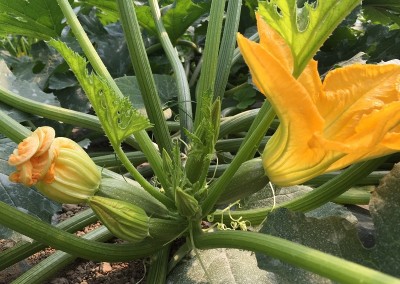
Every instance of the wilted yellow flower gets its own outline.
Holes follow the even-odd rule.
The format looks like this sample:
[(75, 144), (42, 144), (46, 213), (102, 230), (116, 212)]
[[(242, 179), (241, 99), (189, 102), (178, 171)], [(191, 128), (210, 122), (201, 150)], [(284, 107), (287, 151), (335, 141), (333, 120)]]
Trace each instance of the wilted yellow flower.
[(16, 167), (16, 171), (9, 176), (10, 181), (21, 183), (28, 186), (34, 185), (46, 196), (56, 201), (63, 203), (77, 203), (84, 202), (98, 190), (101, 179), (100, 172), (94, 163), (83, 149), (76, 143), (69, 139), (60, 137), (55, 139), (55, 130), (50, 127), (40, 127), (32, 133), (32, 135), (23, 140), (9, 157), (9, 164)]
[(263, 154), (263, 163), (267, 175), (276, 185), (285, 186), (299, 184), (323, 173), (343, 168), (353, 163), (390, 154), (400, 150), (400, 65), (392, 64), (383, 65), (355, 64), (330, 71), (322, 84), (317, 69), (317, 62), (312, 59), (297, 80), (292, 76), (293, 66), (293, 59), (290, 49), (280, 35), (266, 24), (258, 14), (258, 29), (261, 43), (255, 43), (238, 34), (238, 44), (245, 60), (251, 71), (253, 82), (271, 103), (280, 121), (280, 126), (268, 142)]

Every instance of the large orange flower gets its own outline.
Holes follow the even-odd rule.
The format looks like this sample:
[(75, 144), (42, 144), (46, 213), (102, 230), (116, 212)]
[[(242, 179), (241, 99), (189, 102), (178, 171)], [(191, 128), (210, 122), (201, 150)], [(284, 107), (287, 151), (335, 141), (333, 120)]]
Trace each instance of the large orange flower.
[(55, 139), (55, 130), (50, 127), (40, 127), (32, 133), (32, 135), (23, 140), (9, 157), (9, 164), (16, 167), (16, 171), (9, 176), (10, 181), (21, 183), (28, 186), (35, 185), (43, 194), (56, 201), (63, 203), (77, 203), (84, 202), (97, 191), (101, 180), (100, 172), (97, 167), (84, 150), (76, 143), (69, 139), (60, 137)]
[(317, 61), (311, 60), (298, 79), (292, 76), (293, 66), (293, 58), (289, 47), (277, 32), (268, 26), (258, 14), (257, 21), (260, 43), (255, 43), (238, 34), (238, 44), (245, 60), (250, 69), (254, 83), (270, 102), (275, 110), (280, 121), (280, 126), (267, 144), (263, 154), (263, 163), (267, 175), (276, 185), (285, 186), (299, 184), (323, 173), (345, 167), (353, 163), (390, 154), (400, 150), (400, 65), (393, 64), (383, 65), (356, 64), (330, 71), (322, 84), (317, 69)]

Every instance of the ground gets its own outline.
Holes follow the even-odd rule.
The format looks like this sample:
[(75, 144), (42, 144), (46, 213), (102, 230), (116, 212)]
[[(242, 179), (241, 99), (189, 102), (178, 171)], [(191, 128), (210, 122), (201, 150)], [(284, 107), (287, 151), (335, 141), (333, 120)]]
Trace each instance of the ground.
[[(145, 283), (144, 277), (146, 269), (146, 260), (140, 260), (129, 262), (110, 263), (106, 262), (96, 262), (78, 259), (49, 279), (46, 283), (55, 284), (110, 284)], [(38, 263), (45, 258), (53, 253), (56, 250), (48, 248), (33, 255), (27, 259), (20, 262), (0, 272), (0, 284), (6, 284), (10, 283), (30, 267)], [(63, 205), (62, 213), (61, 211), (57, 218), (61, 221), (72, 216), (85, 208), (78, 205)], [(0, 240), (0, 252), (13, 246), (14, 242), (10, 240)], [(82, 235), (99, 226), (101, 224), (95, 224), (85, 228), (81, 231), (77, 232), (77, 235)]]

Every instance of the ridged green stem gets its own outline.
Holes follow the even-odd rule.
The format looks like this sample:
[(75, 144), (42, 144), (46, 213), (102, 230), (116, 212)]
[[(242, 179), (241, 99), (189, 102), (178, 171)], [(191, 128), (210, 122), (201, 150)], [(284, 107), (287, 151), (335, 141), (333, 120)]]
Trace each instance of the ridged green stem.
[[(48, 279), (66, 266), (74, 261), (77, 257), (61, 251), (57, 251), (36, 265), (31, 268), (12, 282), (14, 284), (40, 284), (45, 283)], [(87, 240), (101, 242), (107, 241), (114, 236), (108, 231), (106, 227), (102, 226), (84, 235), (82, 238)]]
[(88, 259), (99, 261), (108, 261), (112, 262), (127, 261), (148, 256), (159, 250), (162, 245), (156, 245), (151, 242), (143, 242), (135, 244), (107, 244), (95, 242), (83, 239), (52, 226), (29, 215), (24, 213), (13, 207), (0, 201), (0, 223), (8, 228), (21, 233), (33, 239), (38, 240), (45, 244), (73, 255)]
[(214, 100), (218, 97), (222, 99), (226, 86), (230, 72), (232, 59), (236, 43), (236, 34), (238, 30), (242, 4), (242, 0), (229, 0), (228, 3), (226, 16), (225, 20), (223, 36), (221, 42), (220, 51), (218, 55), (217, 71), (216, 74), (218, 75), (215, 80), (214, 91)]
[(379, 165), (385, 161), (387, 157), (381, 157), (376, 159), (355, 164), (351, 166), (335, 178), (325, 183), (316, 189), (304, 195), (299, 198), (279, 205), (279, 207), (284, 207), (294, 211), (306, 212), (314, 209), (337, 197), (346, 191), (355, 184), (358, 180), (363, 178), (376, 169)]
[(259, 233), (239, 231), (221, 231), (196, 235), (194, 239), (197, 249), (209, 249), (225, 247), (226, 248), (233, 248), (247, 250), (261, 253), (315, 273), (341, 283), (347, 283), (351, 284), (360, 283), (382, 284), (395, 283), (400, 283), (400, 280), (391, 276), (346, 260), (319, 251), (281, 238)]
[(100, 123), (97, 117), (95, 116), (72, 110), (37, 102), (35, 101), (15, 94), (1, 86), (0, 87), (0, 101), (25, 112), (34, 114), (53, 119), (54, 120), (82, 127), (103, 132), (102, 131)]
[[(105, 155), (102, 155), (90, 158), (94, 161), (93, 162), (102, 167), (106, 167), (121, 166), (121, 162), (116, 158), (115, 154), (109, 154)], [(125, 152), (126, 156), (134, 166), (142, 163), (146, 161), (147, 160), (145, 156), (142, 152), (136, 152)]]
[[(0, 86), (0, 101), (17, 109), (24, 111), (24, 112), (39, 115), (54, 120), (85, 128), (103, 132), (100, 122), (97, 116), (92, 115), (55, 106), (44, 104), (18, 95)], [(171, 131), (175, 131), (179, 129), (179, 125), (175, 122), (167, 122), (168, 126)], [(133, 141), (132, 137), (128, 137), (126, 142), (136, 147), (137, 147), (137, 143)]]
[(254, 109), (252, 110), (244, 111), (236, 115), (230, 117), (224, 118), (221, 122), (220, 126), (219, 137), (221, 138), (232, 132), (237, 133), (243, 131), (247, 131), (251, 124), (253, 122), (259, 111), (259, 109)]
[(208, 191), (209, 193), (202, 205), (203, 213), (206, 215), (212, 210), (218, 199), (229, 183), (229, 181), (237, 171), (241, 164), (250, 159), (249, 153), (255, 153), (266, 132), (273, 120), (275, 116), (273, 109), (268, 107), (264, 107), (260, 109), (258, 116), (261, 118), (253, 131), (249, 132), (244, 142), (236, 155), (225, 172), (213, 183), (211, 185)]
[(81, 47), (84, 53), (93, 67), (97, 74), (106, 79), (109, 84), (116, 93), (122, 96), (122, 94), (119, 89), (115, 82), (108, 71), (106, 67), (97, 53), (93, 45), (80, 24), (71, 6), (67, 0), (56, 0), (61, 9), (70, 27)]
[(207, 35), (204, 50), (200, 77), (196, 89), (196, 100), (197, 104), (196, 109), (196, 113), (194, 125), (195, 131), (203, 119), (201, 112), (202, 112), (202, 102), (203, 104), (202, 96), (208, 92), (213, 92), (214, 90), (215, 82), (217, 74), (217, 67), (222, 25), (224, 16), (225, 0), (220, 0), (218, 1), (212, 1), (210, 11), (209, 22), (207, 30)]
[[(387, 157), (382, 157), (376, 159), (352, 165), (337, 176), (310, 192), (290, 201), (275, 206), (275, 208), (287, 208), (294, 211), (306, 212), (317, 208), (341, 195), (351, 187), (355, 185), (359, 180), (364, 178), (381, 164)], [(230, 212), (232, 217), (236, 219), (240, 217), (250, 222), (254, 225), (260, 224), (272, 209), (271, 207), (270, 207), (256, 209), (235, 211)], [(213, 215), (218, 221), (223, 213), (225, 218), (229, 219), (229, 215), (218, 210)]]
[(150, 66), (150, 65), (142, 38), (140, 29), (136, 15), (135, 8), (132, 0), (117, 0), (117, 4), (120, 16), (120, 20), (123, 28), (131, 60), (143, 99), (148, 117), (154, 126), (154, 135), (161, 150), (165, 148), (169, 154), (172, 150), (172, 142), (164, 116), (161, 103)]
[(333, 199), (332, 201), (336, 203), (343, 204), (364, 205), (368, 205), (370, 200), (371, 195), (371, 191), (376, 188), (373, 186), (369, 186), (365, 187), (357, 188), (358, 187), (351, 188), (339, 196)]
[(146, 278), (146, 282), (149, 283), (160, 284), (164, 284), (166, 281), (166, 279), (168, 271), (168, 262), (170, 250), (171, 245), (167, 245), (161, 249), (151, 257), (151, 262), (149, 271)]
[(179, 58), (176, 50), (173, 46), (162, 22), (161, 17), (161, 13), (158, 4), (157, 0), (149, 0), (149, 4), (155, 24), (157, 32), (158, 37), (161, 43), (174, 72), (174, 76), (177, 88), (177, 93), (179, 109), (179, 118), (181, 129), (181, 136), (183, 140), (187, 140), (184, 134), (184, 129), (191, 131), (193, 130), (193, 117), (190, 91), (187, 78), (186, 77), (185, 71)]
[[(0, 133), (1, 133), (15, 142), (18, 143), (24, 139), (31, 134), (31, 131), (28, 129), (19, 124), (18, 122), (11, 118), (1, 110), (0, 111)], [(20, 131), (16, 131), (17, 128)]]
[(174, 202), (148, 182), (138, 171), (132, 164), (129, 160), (128, 158), (123, 151), (121, 147), (117, 148), (114, 148), (115, 151), (122, 163), (135, 180), (149, 193), (154, 197), (165, 205), (170, 208), (174, 207)]
[[(0, 271), (24, 259), (41, 250), (45, 248), (46, 246), (38, 241), (31, 242), (18, 242), (15, 246), (4, 251), (0, 255)], [(74, 232), (94, 222), (98, 219), (91, 209), (87, 209), (60, 223), (55, 226), (56, 227), (67, 232)]]

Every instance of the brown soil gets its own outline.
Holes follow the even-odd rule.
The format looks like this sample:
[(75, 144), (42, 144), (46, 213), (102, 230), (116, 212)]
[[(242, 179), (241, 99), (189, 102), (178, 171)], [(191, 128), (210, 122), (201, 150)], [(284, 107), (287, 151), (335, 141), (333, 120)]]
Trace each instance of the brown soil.
[[(82, 259), (76, 259), (73, 263), (66, 267), (44, 283), (57, 284), (110, 284), (145, 283), (146, 260), (138, 260), (130, 262), (120, 262), (116, 263), (87, 261)], [(47, 248), (22, 261), (0, 272), (0, 284), (9, 284), (28, 269), (55, 252), (53, 248)], [(63, 209), (58, 218), (60, 222), (72, 216), (78, 212), (87, 208), (77, 205), (63, 205)], [(10, 240), (0, 240), (0, 252), (12, 247), (15, 243)], [(83, 229), (75, 234), (81, 236), (101, 225), (97, 223)], [(116, 238), (113, 242), (120, 242)]]

